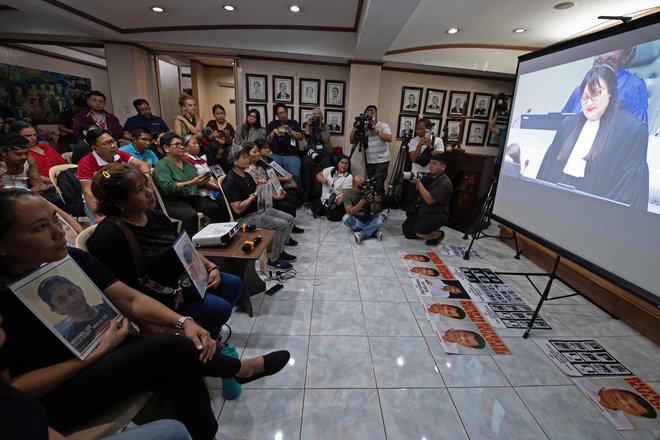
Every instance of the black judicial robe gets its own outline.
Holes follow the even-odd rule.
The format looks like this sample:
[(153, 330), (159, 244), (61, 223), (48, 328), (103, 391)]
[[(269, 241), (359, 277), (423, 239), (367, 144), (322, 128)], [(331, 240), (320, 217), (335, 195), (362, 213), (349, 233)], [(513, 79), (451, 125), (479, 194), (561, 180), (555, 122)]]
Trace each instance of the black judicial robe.
[[(595, 160), (587, 160), (584, 177), (578, 178), (562, 173), (568, 159), (562, 161), (556, 160), (566, 139), (574, 129), (581, 130), (587, 119), (580, 113), (567, 117), (562, 123), (545, 155), (536, 178), (552, 183), (562, 183), (573, 186), (578, 190), (627, 204), (639, 209), (647, 210), (649, 193), (649, 169), (646, 161), (648, 144), (648, 129), (645, 123), (626, 111), (619, 110), (614, 120), (614, 126), (602, 154)], [(599, 134), (605, 127), (601, 124)]]

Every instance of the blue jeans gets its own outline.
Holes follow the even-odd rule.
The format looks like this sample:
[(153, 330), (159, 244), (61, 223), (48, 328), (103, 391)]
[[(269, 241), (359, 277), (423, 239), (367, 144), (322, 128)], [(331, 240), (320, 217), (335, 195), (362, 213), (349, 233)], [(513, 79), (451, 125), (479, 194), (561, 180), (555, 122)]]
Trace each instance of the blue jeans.
[(302, 163), (300, 157), (296, 155), (283, 155), (271, 154), (271, 158), (277, 162), (280, 165), (287, 171), (292, 174), (293, 178), (296, 182), (299, 188), (302, 187), (301, 177), (301, 173)]
[(387, 219), (387, 215), (381, 212), (382, 213), (373, 214), (368, 224), (362, 221), (364, 214), (359, 212), (356, 216), (351, 216), (347, 214), (343, 216), (343, 223), (355, 232), (359, 232), (363, 239), (370, 238), (384, 223)]
[(211, 333), (212, 338), (217, 338), (223, 325), (229, 320), (232, 310), (243, 290), (243, 283), (240, 277), (227, 273), (221, 272), (221, 284), (214, 290), (207, 290), (203, 299), (183, 303), (177, 308), (177, 312), (183, 315), (189, 315), (201, 326)]
[(184, 425), (179, 421), (168, 419), (164, 419), (142, 425), (105, 438), (105, 440), (190, 440), (190, 435)]

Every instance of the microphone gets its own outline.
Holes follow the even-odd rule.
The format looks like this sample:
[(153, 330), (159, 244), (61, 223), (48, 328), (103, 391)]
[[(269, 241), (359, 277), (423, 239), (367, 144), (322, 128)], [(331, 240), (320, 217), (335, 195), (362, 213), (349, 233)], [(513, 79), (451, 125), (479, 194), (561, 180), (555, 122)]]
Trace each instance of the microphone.
[(527, 109), (525, 113), (521, 114), (511, 125), (511, 127), (514, 127), (515, 123), (521, 120), (524, 115), (527, 114), (531, 113), (532, 109), (531, 107)]
[(244, 223), (241, 228), (243, 232), (254, 231), (256, 230), (256, 226), (252, 224), (248, 224)]
[(525, 172), (529, 164), (529, 159), (525, 159), (527, 160), (525, 161), (523, 171), (522, 170), (521, 174), (523, 177)]
[(251, 241), (245, 241), (241, 248), (243, 252), (248, 253), (254, 250), (254, 249), (262, 240), (262, 236), (257, 236)]

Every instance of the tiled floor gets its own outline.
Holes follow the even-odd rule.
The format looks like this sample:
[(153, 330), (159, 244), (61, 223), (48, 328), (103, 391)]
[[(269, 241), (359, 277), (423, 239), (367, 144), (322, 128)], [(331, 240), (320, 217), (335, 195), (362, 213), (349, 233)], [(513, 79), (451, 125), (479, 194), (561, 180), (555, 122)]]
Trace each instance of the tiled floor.
[[(253, 356), (277, 349), (287, 349), (293, 354), (289, 365), (279, 374), (244, 386), (240, 398), (225, 402), (220, 389), (214, 390), (214, 405), (219, 415), (218, 439), (302, 439), (306, 440), (335, 439), (538, 439), (660, 439), (660, 424), (655, 432), (632, 431), (618, 433), (538, 347), (532, 338), (549, 336), (588, 337), (598, 341), (634, 373), (659, 390), (660, 372), (660, 348), (579, 296), (557, 300), (544, 305), (542, 315), (554, 329), (546, 332), (533, 331), (529, 340), (521, 339), (519, 330), (498, 330), (513, 354), (509, 356), (445, 355), (430, 327), (398, 257), (398, 250), (432, 250), (419, 241), (404, 240), (400, 232), (402, 212), (392, 212), (384, 228), (384, 241), (371, 239), (357, 245), (345, 226), (314, 218), (305, 210), (299, 211), (297, 224), (307, 232), (296, 236), (301, 246), (286, 249), (299, 257), (294, 266), (299, 274), (272, 297), (253, 296), (254, 319), (236, 311), (230, 320), (239, 354)], [(481, 239), (475, 244), (483, 259), (442, 258), (450, 265), (486, 266), (503, 271), (540, 269), (524, 258), (514, 261), (511, 249), (495, 239)], [(524, 277), (507, 276), (504, 280), (517, 290), (530, 305), (535, 305), (539, 297)], [(466, 244), (461, 233), (447, 228), (445, 243)], [(552, 291), (560, 295), (571, 290), (557, 282)]]

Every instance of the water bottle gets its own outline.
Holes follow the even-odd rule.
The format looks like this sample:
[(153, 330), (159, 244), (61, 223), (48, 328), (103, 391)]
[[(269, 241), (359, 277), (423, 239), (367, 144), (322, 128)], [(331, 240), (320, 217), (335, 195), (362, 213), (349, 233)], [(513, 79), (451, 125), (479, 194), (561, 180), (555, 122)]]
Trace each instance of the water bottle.
[[(229, 378), (222, 378), (223, 388), (223, 395), (225, 399), (230, 400), (236, 399), (241, 393), (241, 385), (237, 383), (234, 377)], [(238, 359), (239, 357), (234, 344), (225, 344), (221, 351), (222, 354), (228, 356)]]

